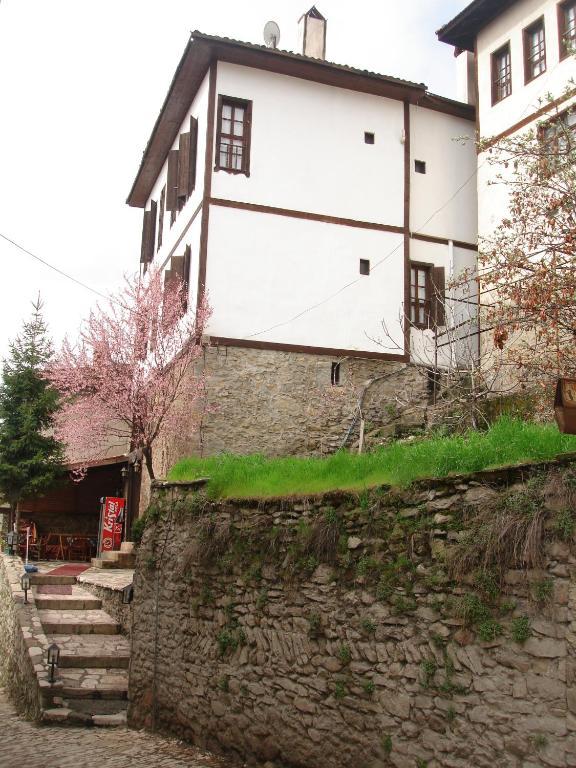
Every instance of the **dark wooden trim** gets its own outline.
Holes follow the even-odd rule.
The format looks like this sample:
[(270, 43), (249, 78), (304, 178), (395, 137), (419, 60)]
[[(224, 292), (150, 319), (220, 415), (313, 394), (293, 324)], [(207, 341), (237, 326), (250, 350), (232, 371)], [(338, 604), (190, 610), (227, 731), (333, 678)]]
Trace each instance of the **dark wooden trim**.
[(119, 464), (127, 464), (128, 460), (128, 456), (125, 454), (117, 456), (93, 460), (85, 462), (75, 462), (67, 463), (65, 466), (67, 470), (72, 470), (82, 468), (95, 468)]
[[(545, 26), (545, 18), (543, 14), (540, 17), (534, 20), (527, 26), (523, 28), (522, 32), (523, 54), (524, 76), (524, 84), (526, 85), (535, 80), (547, 71), (546, 29)], [(528, 48), (529, 42), (528, 37), (534, 28), (542, 27), (543, 40), (544, 46), (544, 67), (543, 71), (536, 75), (532, 74), (530, 65), (531, 61)]]
[(211, 198), (209, 202), (213, 205), (281, 216), (321, 222), (325, 223), (358, 228), (389, 232), (399, 234), (405, 233), (403, 227), (356, 220), (315, 213), (237, 201), (227, 200), (219, 198)]
[[(130, 206), (145, 207), (151, 191), (166, 159), (168, 151), (173, 144), (193, 100), (205, 76), (210, 61), (219, 60), (285, 75), (323, 84), (401, 101), (408, 100), (415, 104), (425, 98), (426, 89), (424, 85), (363, 71), (317, 59), (193, 32), (179, 64), (149, 139), (138, 171), (127, 200)], [(458, 113), (474, 121), (474, 107), (434, 96), (429, 104), (426, 97), (422, 105), (451, 114)]]
[(405, 356), (409, 358), (410, 354), (410, 325), (409, 321), (410, 303), (410, 212), (411, 200), (410, 193), (411, 171), (411, 136), (410, 103), (407, 101), (404, 102), (404, 233), (404, 320), (403, 324), (404, 340), (404, 348)]
[(192, 224), (195, 220), (198, 214), (203, 207), (205, 201), (201, 200), (179, 237), (162, 264), (163, 268), (166, 264), (172, 257), (190, 228)]
[(477, 42), (475, 39), (474, 48), (474, 67), (475, 89), (475, 116), (476, 138), (477, 143), (480, 139), (481, 134), (480, 115), (480, 98), (479, 75), (479, 60)]
[(340, 349), (260, 341), (249, 339), (240, 339), (210, 336), (210, 344), (214, 346), (235, 347), (253, 349), (290, 352), (320, 355), (335, 357), (339, 358), (344, 357), (353, 357), (363, 359), (379, 359), (400, 362), (408, 362), (406, 355), (345, 349)]
[[(410, 233), (411, 240), (412, 239), (444, 245), (449, 245), (450, 239), (429, 235), (418, 233)], [(478, 247), (476, 244), (470, 243), (464, 241), (452, 240), (453, 246), (459, 248), (478, 252)]]
[(217, 61), (213, 60), (210, 65), (209, 74), (209, 89), (205, 155), (204, 182), (202, 205), (202, 214), (200, 240), (197, 295), (197, 310), (204, 296), (206, 279), (207, 267), (208, 234), (212, 175), (212, 160), (214, 149), (217, 71)]
[[(432, 318), (432, 298), (433, 294), (432, 285), (432, 272), (434, 268), (433, 263), (415, 261), (411, 261), (409, 265), (410, 270), (409, 277), (409, 299), (406, 312), (408, 324), (412, 327), (422, 330), (428, 329), (433, 327)], [(412, 268), (425, 273), (425, 290), (424, 309), (426, 321), (423, 323), (411, 320), (412, 300), (412, 287), (411, 272)], [(419, 307), (420, 300), (418, 296), (414, 296), (416, 302)], [(416, 280), (415, 288), (418, 289), (418, 284)]]
[(572, 89), (560, 97), (549, 103), (499, 134), (489, 139), (482, 147), (479, 154), (489, 149), (503, 139), (515, 133), (532, 122), (547, 114), (551, 110), (555, 108), (576, 95), (576, 87)]

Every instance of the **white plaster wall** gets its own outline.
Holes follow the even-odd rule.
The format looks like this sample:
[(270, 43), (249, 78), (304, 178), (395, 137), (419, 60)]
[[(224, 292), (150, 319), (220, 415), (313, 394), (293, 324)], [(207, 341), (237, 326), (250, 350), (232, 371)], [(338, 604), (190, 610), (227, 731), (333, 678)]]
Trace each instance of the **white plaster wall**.
[[(403, 236), (394, 234), (212, 206), (210, 216), (207, 285), (214, 312), (209, 327), (210, 335), (271, 342), (399, 354), (403, 352), (402, 334), (399, 320), (403, 295)], [(381, 320), (386, 322), (400, 348), (394, 345), (383, 348), (367, 337), (382, 337)], [(369, 259), (373, 268), (369, 276), (359, 275), (359, 258)], [(327, 302), (294, 320), (293, 316), (320, 302)], [(389, 253), (393, 254), (376, 269), (375, 264)], [(354, 284), (341, 291), (349, 282)]]
[[(410, 219), (412, 231), (472, 243), (477, 242), (477, 208), (475, 126), (473, 122), (416, 106), (411, 106), (411, 179), (410, 196), (411, 202)], [(414, 160), (426, 161), (426, 174), (415, 173)]]
[[(202, 199), (204, 188), (206, 133), (208, 110), (208, 74), (207, 74), (196, 95), (175, 140), (171, 149), (177, 149), (179, 144), (179, 135), (184, 132), (188, 133), (191, 115), (198, 120), (198, 133), (196, 179), (195, 189), (182, 210), (178, 213), (174, 224), (170, 227), (170, 211), (165, 211), (164, 216), (163, 241), (162, 246), (155, 256), (154, 262), (161, 265), (165, 263), (169, 253), (187, 225)], [(146, 208), (149, 209), (152, 199), (157, 202), (159, 211), (161, 191), (167, 180), (167, 162), (165, 162), (148, 199)], [(194, 244), (189, 230), (179, 247), (175, 255), (182, 255), (187, 244)], [(193, 261), (197, 263), (198, 251), (196, 245), (196, 251), (193, 246)], [(158, 222), (157, 220), (156, 242), (158, 238)], [(200, 212), (196, 219), (202, 218)]]
[[(286, 76), (220, 62), (218, 66), (217, 94), (253, 100), (250, 177), (218, 171), (212, 175), (212, 196), (222, 198), (399, 226), (403, 225), (404, 148), (402, 142), (403, 106), (401, 102), (324, 85)], [(364, 142), (364, 131), (375, 133), (375, 145), (369, 145)]]
[[(539, 100), (549, 93), (556, 97), (560, 96), (571, 78), (576, 76), (576, 59), (572, 56), (560, 62), (557, 14), (557, 0), (522, 0), (514, 4), (480, 32), (477, 42), (480, 109), (479, 113), (481, 134), (484, 138), (499, 134), (540, 108)], [(524, 85), (523, 44), (523, 29), (544, 14), (545, 20), (546, 50), (547, 68), (546, 72), (528, 84)], [(512, 95), (492, 107), (491, 90), (491, 54), (509, 41), (511, 46), (512, 74)]]

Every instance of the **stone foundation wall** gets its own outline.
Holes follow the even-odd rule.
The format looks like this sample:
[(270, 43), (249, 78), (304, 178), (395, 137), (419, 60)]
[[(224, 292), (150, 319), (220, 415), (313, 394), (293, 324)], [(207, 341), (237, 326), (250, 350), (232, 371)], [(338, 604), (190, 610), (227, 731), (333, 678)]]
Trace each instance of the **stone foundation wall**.
[[(156, 477), (164, 477), (177, 460), (189, 455), (209, 456), (224, 452), (242, 454), (261, 453), (272, 456), (329, 454), (344, 446), (350, 448), (358, 444), (360, 421), (357, 414), (358, 399), (367, 383), (374, 380), (367, 389), (363, 401), (366, 446), (374, 445), (399, 431), (424, 428), (428, 415), (429, 396), (426, 372), (412, 365), (387, 361), (352, 358), (340, 359), (322, 355), (229, 347), (206, 347), (201, 371), (205, 373), (207, 382), (206, 401), (213, 410), (201, 418), (191, 413), (189, 430), (179, 434), (160, 435), (154, 447), (154, 468)], [(139, 510), (144, 511), (150, 499), (150, 479), (144, 466)], [(340, 362), (340, 385), (331, 386), (332, 362)], [(400, 408), (398, 398), (409, 405)]]
[[(99, 576), (90, 571), (88, 575), (80, 574), (77, 580), (80, 585), (89, 592), (102, 601), (102, 609), (111, 616), (114, 620), (120, 624), (120, 631), (130, 638), (132, 626), (132, 604), (123, 604), (123, 587), (132, 582), (130, 577), (126, 577), (125, 581), (114, 586), (108, 583), (99, 583)], [(102, 582), (110, 581), (104, 575)]]
[(20, 713), (32, 719), (39, 719), (43, 708), (50, 697), (52, 692), (45, 663), (48, 643), (35, 607), (33, 595), (29, 593), (29, 604), (24, 605), (24, 594), (20, 587), (20, 577), (24, 569), (21, 558), (0, 554), (0, 681), (10, 694)]
[[(527, 768), (576, 766), (576, 602), (574, 542), (575, 513), (570, 489), (576, 484), (576, 468), (554, 462), (419, 484), (406, 492), (381, 489), (361, 494), (331, 494), (307, 500), (212, 502), (191, 486), (156, 485), (136, 570), (129, 718), (132, 726), (168, 731), (212, 749), (231, 751), (247, 759), (303, 768), (374, 768), (385, 765), (400, 768)], [(481, 516), (503, 513), (522, 521), (523, 514), (543, 531), (542, 564), (525, 569), (516, 561), (500, 571), (473, 567), (457, 581), (447, 564), (481, 538), (474, 528)]]
[[(207, 347), (202, 368), (207, 378), (207, 402), (216, 409), (204, 417), (199, 432), (173, 436), (160, 442), (156, 454), (156, 476), (164, 476), (176, 460), (190, 454), (212, 455), (223, 452), (244, 454), (259, 453), (270, 455), (303, 455), (331, 453), (345, 443), (349, 446), (358, 439), (359, 421), (354, 419), (359, 394), (368, 380), (380, 378), (367, 389), (363, 409), (368, 438), (393, 434), (397, 428), (419, 426), (425, 424), (428, 396), (426, 376), (417, 367), (394, 362), (353, 358), (342, 359), (321, 355), (228, 347)], [(340, 386), (331, 386), (332, 362), (340, 362)], [(411, 406), (399, 416), (397, 396), (411, 402)]]

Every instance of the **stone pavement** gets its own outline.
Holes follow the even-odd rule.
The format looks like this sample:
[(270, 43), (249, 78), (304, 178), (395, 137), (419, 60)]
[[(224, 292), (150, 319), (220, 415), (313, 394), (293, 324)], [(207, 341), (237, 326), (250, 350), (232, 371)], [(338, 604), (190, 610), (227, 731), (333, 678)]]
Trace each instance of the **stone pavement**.
[(0, 687), (0, 768), (14, 768), (19, 765), (29, 768), (233, 768), (233, 764), (211, 755), (204, 754), (193, 747), (174, 740), (124, 728), (108, 729), (94, 729), (38, 725), (18, 717), (4, 690)]

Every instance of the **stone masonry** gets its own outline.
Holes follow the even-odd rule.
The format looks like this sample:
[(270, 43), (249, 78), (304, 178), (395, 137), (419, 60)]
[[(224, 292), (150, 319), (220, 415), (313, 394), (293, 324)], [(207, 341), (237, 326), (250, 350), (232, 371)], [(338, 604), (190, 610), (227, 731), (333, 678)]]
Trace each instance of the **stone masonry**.
[[(384, 488), (361, 494), (328, 494), (318, 498), (277, 501), (210, 501), (194, 486), (156, 484), (136, 570), (129, 720), (133, 726), (168, 731), (202, 746), (236, 753), (248, 759), (304, 768), (374, 768), (394, 765), (398, 768), (531, 768), (576, 766), (576, 602), (573, 509), (571, 497), (554, 497), (554, 487), (576, 485), (576, 470), (569, 465), (554, 462), (416, 484), (404, 492)], [(480, 515), (492, 514), (492, 509), (543, 525), (542, 563), (524, 570), (519, 558), (499, 573), (473, 568), (456, 581), (449, 564), (461, 546), (472, 547), (482, 538), (473, 527)]]
[[(342, 446), (350, 429), (348, 445), (357, 440), (359, 423), (353, 423), (359, 393), (368, 380), (379, 377), (367, 390), (363, 410), (368, 432), (373, 433), (383, 430), (383, 434), (393, 434), (396, 426), (424, 424), (428, 398), (426, 375), (416, 367), (390, 361), (331, 357), (323, 355), (230, 347), (206, 347), (202, 370), (207, 376), (207, 402), (214, 410), (203, 418), (199, 433), (194, 432), (192, 418), (189, 434), (171, 435), (162, 441), (157, 451), (155, 471), (157, 476), (164, 476), (177, 459), (190, 454), (211, 455), (226, 452), (243, 454), (262, 453), (269, 455), (304, 455), (330, 453)], [(340, 362), (340, 386), (331, 386), (332, 362)], [(397, 395), (412, 404), (398, 417)]]

